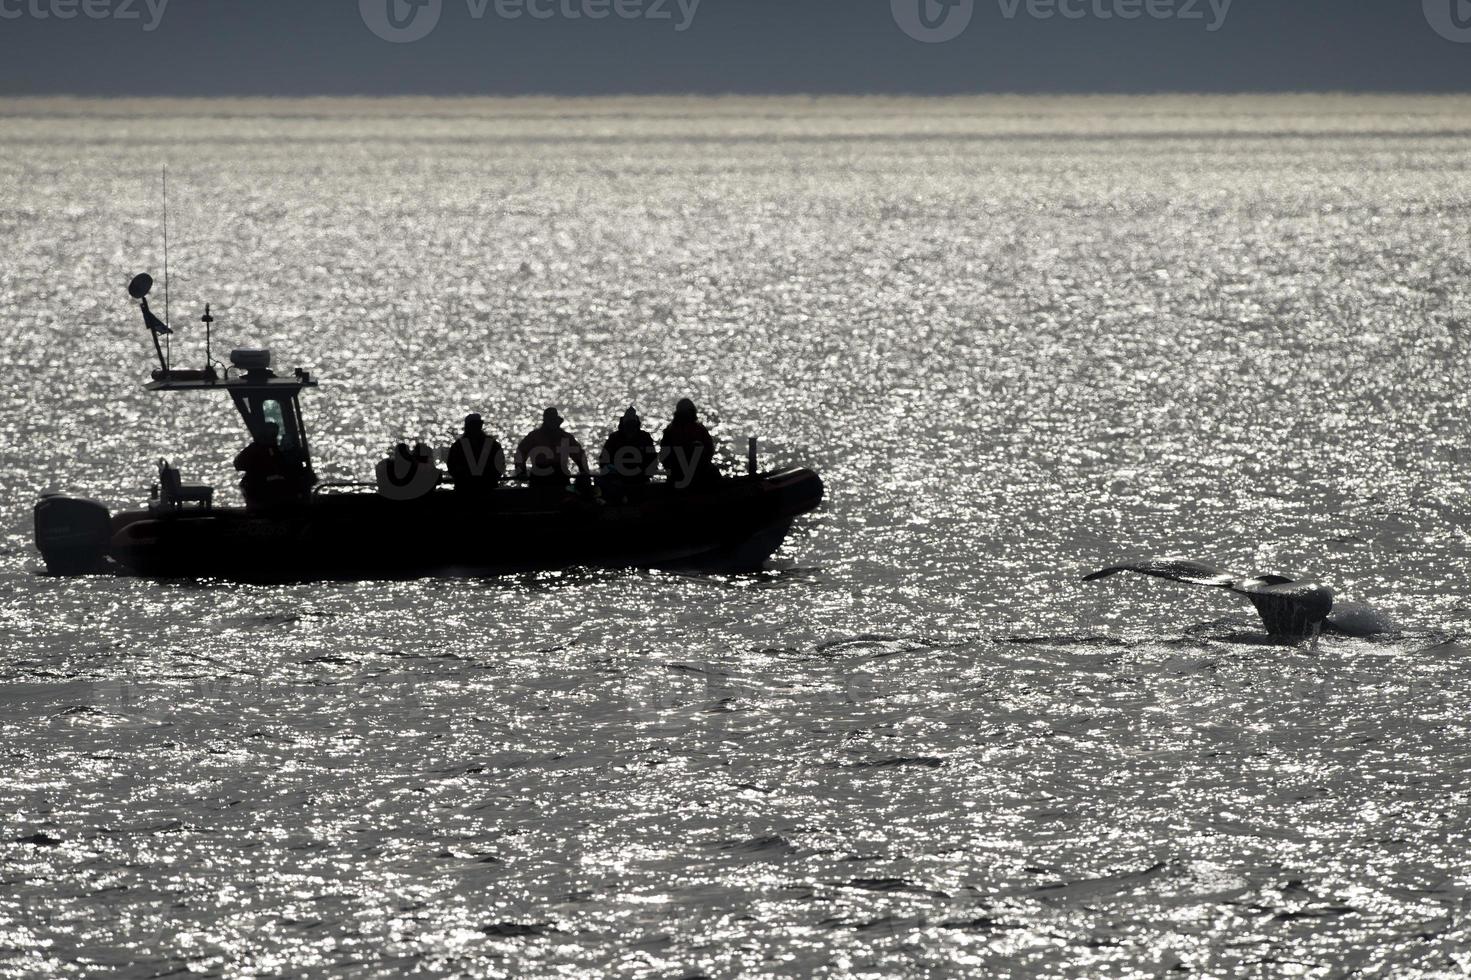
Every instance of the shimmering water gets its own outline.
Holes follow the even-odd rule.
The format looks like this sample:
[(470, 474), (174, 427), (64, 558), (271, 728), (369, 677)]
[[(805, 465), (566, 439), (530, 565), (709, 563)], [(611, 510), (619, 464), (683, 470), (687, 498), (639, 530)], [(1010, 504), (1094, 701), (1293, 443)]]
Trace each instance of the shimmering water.
[[(0, 973), (565, 976), (904, 975), (1458, 975), (1471, 968), (1471, 677), (1467, 588), (1471, 101), (1430, 99), (980, 100), (0, 104), (0, 398), (0, 533)], [(141, 393), (151, 351), (122, 287), (133, 272), (161, 270), (158, 170), (167, 161), (173, 197), (170, 303), (181, 363), (200, 360), (197, 316), (213, 302), (220, 348), (261, 342), (326, 379), (307, 407), (324, 478), (360, 478), (393, 440), (443, 436), (473, 407), (503, 436), (524, 432), (551, 402), (593, 443), (631, 401), (657, 419), (684, 393), (697, 397), (730, 447), (760, 435), (770, 464), (806, 463), (825, 474), (830, 497), (763, 577), (729, 579), (609, 573), (273, 589), (37, 576), (28, 507), (49, 486), (136, 505), (163, 454), (229, 496), (239, 426), (227, 405)], [(1250, 571), (1301, 571), (1393, 613), (1401, 635), (1295, 646), (1265, 643), (1249, 608), (1224, 596), (1141, 581), (1080, 586), (1080, 574), (1124, 555), (1183, 551)]]

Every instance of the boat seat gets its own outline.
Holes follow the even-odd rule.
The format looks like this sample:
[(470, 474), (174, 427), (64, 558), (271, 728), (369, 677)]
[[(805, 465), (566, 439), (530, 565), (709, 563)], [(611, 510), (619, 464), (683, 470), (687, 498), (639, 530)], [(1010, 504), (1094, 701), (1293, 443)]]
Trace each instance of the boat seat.
[(197, 503), (208, 509), (212, 509), (214, 489), (208, 486), (183, 484), (180, 472), (165, 460), (160, 460), (159, 468), (160, 496), (161, 505), (168, 508), (179, 508), (188, 503)]

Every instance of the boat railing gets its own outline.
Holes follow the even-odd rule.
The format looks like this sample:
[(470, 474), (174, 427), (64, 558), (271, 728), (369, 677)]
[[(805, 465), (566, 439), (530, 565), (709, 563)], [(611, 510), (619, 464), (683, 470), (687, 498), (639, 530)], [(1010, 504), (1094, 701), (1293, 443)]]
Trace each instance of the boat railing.
[(325, 492), (334, 491), (372, 489), (377, 490), (377, 484), (357, 481), (334, 481), (315, 484), (312, 491), (314, 496)]
[[(379, 484), (375, 482), (351, 481), (332, 481), (315, 484), (312, 491), (314, 496), (325, 492), (363, 490), (379, 490)], [(523, 485), (530, 482), (522, 478), (508, 475), (499, 482), (503, 484)], [(455, 483), (453, 478), (442, 474), (436, 487), (452, 488)]]
[[(316, 484), (311, 491), (313, 496), (329, 493), (369, 490), (376, 491), (380, 488), (377, 482), (349, 481), (331, 481)], [(766, 475), (758, 471), (750, 460), (746, 473), (741, 473), (732, 466), (728, 467), (725, 479), (734, 481), (745, 480), (760, 480)], [(525, 486), (531, 482), (525, 478), (508, 474), (500, 479), (501, 486)], [(455, 482), (453, 478), (442, 474), (435, 488), (453, 488)], [(668, 480), (654, 480), (653, 485), (663, 485)]]

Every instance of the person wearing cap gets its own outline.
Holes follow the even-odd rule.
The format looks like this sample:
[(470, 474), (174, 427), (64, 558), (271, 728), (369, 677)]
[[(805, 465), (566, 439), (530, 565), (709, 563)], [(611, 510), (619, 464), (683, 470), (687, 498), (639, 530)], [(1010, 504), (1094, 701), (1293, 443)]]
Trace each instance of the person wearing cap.
[(456, 441), (449, 451), (446, 464), (456, 492), (462, 494), (484, 494), (496, 488), (506, 471), (506, 461), (502, 446), (494, 436), (486, 434), (482, 417), (478, 414), (471, 414), (465, 419), (463, 435)]
[(517, 475), (526, 481), (534, 490), (564, 490), (574, 465), (577, 470), (579, 482), (587, 481), (588, 467), (585, 452), (576, 439), (562, 428), (563, 420), (555, 407), (549, 407), (544, 411), (542, 424), (523, 439), (517, 448), (515, 461)]
[(644, 430), (636, 408), (630, 407), (622, 417), (617, 428), (607, 439), (600, 455), (600, 482), (606, 495), (614, 499), (626, 500), (631, 490), (647, 486), (658, 466), (658, 453), (652, 436)]
[(678, 401), (672, 422), (665, 428), (660, 441), (660, 458), (671, 484), (678, 489), (703, 488), (720, 479), (714, 464), (716, 446), (713, 438), (705, 426), (699, 422), (697, 408), (689, 398)]

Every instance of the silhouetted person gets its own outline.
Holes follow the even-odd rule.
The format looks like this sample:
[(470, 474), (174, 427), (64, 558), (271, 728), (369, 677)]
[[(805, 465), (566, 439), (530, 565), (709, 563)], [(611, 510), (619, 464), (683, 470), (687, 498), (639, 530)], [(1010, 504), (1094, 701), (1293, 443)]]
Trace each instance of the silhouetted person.
[(716, 445), (709, 431), (699, 421), (695, 404), (687, 397), (677, 404), (673, 420), (663, 433), (660, 442), (660, 459), (671, 483), (678, 489), (685, 489), (706, 487), (720, 479), (714, 464)]
[(437, 465), (434, 450), (428, 445), (420, 441), (416, 441), (412, 449), (412, 456), (415, 478), (424, 481), (425, 485), (436, 487), (440, 484), (442, 477)]
[(600, 455), (600, 477), (605, 492), (618, 499), (626, 499), (630, 489), (647, 486), (658, 465), (658, 453), (652, 436), (643, 430), (641, 420), (635, 408), (631, 406), (620, 420), (618, 429), (608, 437)]
[(447, 466), (457, 492), (464, 494), (484, 493), (494, 489), (504, 475), (506, 468), (505, 456), (501, 444), (493, 437), (485, 434), (482, 417), (472, 413), (465, 420), (464, 433), (451, 448), (448, 455)]
[(417, 467), (413, 452), (408, 443), (400, 442), (395, 445), (388, 458), (387, 462), (394, 481), (404, 486), (411, 485)]
[(588, 469), (585, 452), (576, 439), (562, 428), (563, 421), (555, 407), (545, 409), (542, 424), (526, 436), (518, 446), (516, 454), (516, 471), (534, 490), (564, 490), (574, 465), (577, 469), (579, 482), (587, 479)]
[(421, 499), (431, 494), (441, 481), (442, 475), (435, 463), (433, 451), (422, 443), (416, 443), (412, 449), (407, 443), (399, 442), (393, 449), (387, 458), (379, 462), (375, 469), (380, 494), (392, 499), (404, 501)]
[(251, 444), (241, 451), (234, 460), (234, 467), (243, 474), (240, 486), (248, 509), (256, 509), (277, 503), (295, 496), (298, 482), (291, 479), (291, 469), (278, 444), (278, 425), (266, 422), (256, 431)]

